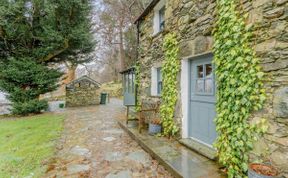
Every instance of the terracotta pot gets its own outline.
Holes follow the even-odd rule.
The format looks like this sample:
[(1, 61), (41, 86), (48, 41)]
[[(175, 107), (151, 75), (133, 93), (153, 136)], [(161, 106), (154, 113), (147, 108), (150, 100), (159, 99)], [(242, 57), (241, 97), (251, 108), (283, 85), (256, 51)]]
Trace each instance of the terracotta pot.
[(279, 174), (277, 170), (272, 166), (267, 164), (253, 163), (252, 162), (249, 166), (248, 174), (248, 178), (277, 178)]

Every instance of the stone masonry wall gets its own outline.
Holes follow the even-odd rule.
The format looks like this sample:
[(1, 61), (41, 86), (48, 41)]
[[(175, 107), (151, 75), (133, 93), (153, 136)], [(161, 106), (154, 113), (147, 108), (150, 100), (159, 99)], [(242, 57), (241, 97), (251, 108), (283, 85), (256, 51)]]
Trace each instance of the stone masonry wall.
[[(258, 159), (265, 161), (270, 161), (288, 176), (288, 0), (242, 0), (241, 8), (249, 14), (249, 19), (246, 24), (251, 23), (255, 25), (255, 37), (254, 41), (256, 54), (261, 60), (261, 65), (266, 74), (265, 83), (265, 88), (267, 92), (267, 100), (264, 109), (258, 112), (253, 114), (252, 121), (262, 118), (266, 118), (269, 123), (269, 131), (256, 145), (251, 157), (252, 162)], [(139, 90), (142, 101), (156, 101), (160, 99), (159, 97), (152, 97), (150, 94), (151, 78), (151, 68), (154, 64), (163, 62), (163, 54), (162, 47), (164, 35), (168, 32), (176, 32), (180, 45), (180, 58), (211, 52), (213, 43), (212, 32), (215, 20), (215, 10), (216, 4), (215, 0), (166, 0), (165, 22), (166, 26), (164, 31), (153, 36), (153, 9), (140, 24), (140, 53), (139, 58), (141, 65), (140, 69), (141, 73), (140, 79), (141, 79)], [(180, 74), (179, 76), (179, 100), (175, 110), (175, 119), (180, 126), (182, 116), (180, 91)]]
[(67, 90), (66, 93), (66, 103), (67, 107), (85, 106), (94, 105), (100, 104), (100, 92), (95, 88), (86, 88), (78, 87), (80, 88), (76, 88), (73, 90)]

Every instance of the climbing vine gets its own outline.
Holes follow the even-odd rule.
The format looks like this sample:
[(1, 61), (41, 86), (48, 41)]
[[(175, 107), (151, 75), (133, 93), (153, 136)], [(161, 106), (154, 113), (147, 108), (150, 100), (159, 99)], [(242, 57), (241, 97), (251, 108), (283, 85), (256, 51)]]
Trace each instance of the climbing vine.
[(217, 16), (216, 27), (214, 33), (214, 62), (216, 67), (217, 85), (217, 103), (216, 108), (217, 112), (216, 125), (216, 129), (218, 133), (218, 137), (215, 144), (219, 156), (219, 160), (228, 170), (228, 177), (245, 177), (248, 169), (248, 156), (249, 152), (253, 147), (253, 142), (257, 139), (257, 135), (264, 132), (267, 128), (263, 120), (259, 122), (260, 126), (254, 124), (250, 124), (248, 120), (252, 112), (261, 109), (265, 98), (262, 80), (264, 74), (259, 67), (259, 60), (256, 56), (251, 46), (252, 28), (246, 25), (244, 20), (245, 16), (242, 16), (237, 8), (239, 4), (238, 0), (217, 0)]
[(139, 93), (140, 93), (139, 89), (140, 83), (140, 63), (138, 60), (135, 65), (135, 92), (134, 92), (136, 95), (136, 106), (135, 108), (137, 112), (139, 112), (141, 108), (140, 105), (141, 107), (140, 97)]
[(164, 57), (165, 57), (163, 66), (162, 67), (163, 84), (164, 86), (161, 94), (162, 100), (160, 109), (160, 113), (162, 122), (163, 130), (163, 135), (166, 136), (174, 136), (179, 130), (179, 129), (174, 122), (174, 111), (177, 100), (178, 93), (177, 88), (177, 76), (180, 70), (180, 62), (178, 58), (178, 54), (179, 50), (178, 42), (176, 38), (176, 34), (167, 34), (164, 39), (163, 50), (164, 48)]

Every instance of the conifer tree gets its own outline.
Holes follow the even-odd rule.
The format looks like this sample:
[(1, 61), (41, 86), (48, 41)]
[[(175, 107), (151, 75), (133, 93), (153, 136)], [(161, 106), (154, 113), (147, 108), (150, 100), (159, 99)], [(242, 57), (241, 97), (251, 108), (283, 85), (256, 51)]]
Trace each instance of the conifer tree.
[[(67, 62), (77, 64), (87, 62), (91, 58), (79, 57), (88, 53), (93, 50), (95, 43), (91, 32), (90, 17), (90, 0), (84, 0), (0, 0), (0, 66), (0, 89), (10, 94), (9, 98), (13, 103), (13, 112), (19, 114), (27, 114), (33, 112), (38, 112), (46, 107), (43, 101), (38, 101), (39, 95), (48, 92), (52, 91), (56, 88), (56, 84), (61, 75), (57, 69), (51, 69), (51, 65)], [(32, 105), (36, 108), (41, 105), (42, 106), (34, 111)]]

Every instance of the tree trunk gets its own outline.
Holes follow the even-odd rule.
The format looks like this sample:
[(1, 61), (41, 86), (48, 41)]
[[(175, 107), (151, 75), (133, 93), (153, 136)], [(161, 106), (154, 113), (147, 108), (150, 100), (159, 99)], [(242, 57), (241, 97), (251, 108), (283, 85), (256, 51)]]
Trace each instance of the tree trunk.
[(123, 22), (124, 21), (120, 20), (119, 32), (120, 44), (119, 42), (120, 54), (120, 71), (126, 70), (125, 69), (125, 56), (124, 47), (123, 40), (124, 42), (123, 37)]
[(68, 71), (66, 75), (67, 75), (66, 79), (65, 80), (66, 85), (67, 84), (74, 80), (75, 80), (76, 75), (76, 71), (77, 67), (78, 66), (72, 65), (68, 67)]

